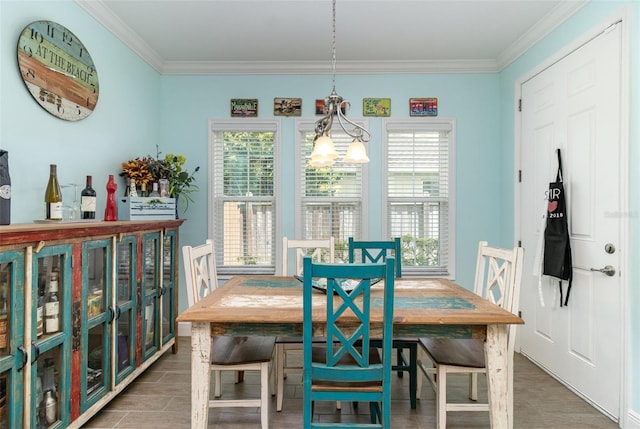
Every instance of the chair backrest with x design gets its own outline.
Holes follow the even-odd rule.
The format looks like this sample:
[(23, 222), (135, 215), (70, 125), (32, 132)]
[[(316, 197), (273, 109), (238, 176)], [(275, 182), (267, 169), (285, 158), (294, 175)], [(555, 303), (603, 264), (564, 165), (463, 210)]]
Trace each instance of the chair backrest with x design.
[(310, 255), (315, 262), (324, 262), (333, 263), (335, 260), (335, 240), (333, 236), (327, 239), (290, 239), (287, 237), (283, 237), (282, 262), (282, 270), (281, 275), (286, 276), (288, 273), (288, 256), (290, 248), (295, 250), (295, 270), (294, 274), (301, 276), (303, 269), (303, 256)]
[(486, 241), (480, 241), (478, 249), (476, 271), (474, 290), (476, 294), (481, 296), (499, 306), (512, 312), (517, 312), (518, 299), (518, 288), (513, 287), (520, 280), (515, 278), (518, 274), (515, 265), (516, 261), (513, 249), (505, 249), (489, 246)]
[(183, 260), (185, 271), (185, 280), (187, 292), (188, 304), (192, 306), (209, 293), (217, 288), (217, 275), (214, 257), (214, 245), (212, 240), (208, 239), (204, 244), (195, 247), (189, 246), (183, 246)]
[[(515, 314), (519, 312), (519, 300), (522, 258), (522, 248), (510, 249), (505, 249), (489, 246), (486, 241), (480, 241), (478, 248), (474, 292), (502, 308)], [(513, 347), (515, 340), (514, 331), (518, 325), (509, 325), (509, 350)]]
[[(356, 241), (353, 237), (349, 237), (348, 242), (349, 262), (353, 263), (357, 261), (362, 263), (375, 262), (385, 262), (388, 257), (393, 257), (395, 260), (395, 274), (396, 278), (402, 277), (402, 266), (401, 241), (399, 237), (389, 241)], [(360, 258), (357, 258), (357, 253), (360, 253)]]
[[(311, 420), (311, 404), (315, 401), (363, 401), (382, 405), (379, 418), (381, 425), (368, 427), (390, 427), (390, 395), (391, 357), (393, 332), (394, 274), (394, 258), (387, 258), (386, 263), (350, 264), (315, 264), (308, 255), (304, 259), (303, 324), (304, 342), (304, 428), (315, 427)], [(324, 360), (320, 362), (313, 358), (314, 315), (313, 300), (326, 299), (325, 311), (327, 339)], [(378, 353), (375, 348), (369, 347), (371, 336), (370, 316), (372, 308), (380, 311), (381, 306), (383, 311), (382, 358), (377, 360), (370, 353)], [(384, 293), (382, 303), (371, 300), (371, 280), (384, 278)], [(314, 293), (313, 282), (326, 280), (326, 296)], [(352, 282), (349, 288), (344, 287), (346, 281)], [(350, 426), (342, 423), (338, 427)]]

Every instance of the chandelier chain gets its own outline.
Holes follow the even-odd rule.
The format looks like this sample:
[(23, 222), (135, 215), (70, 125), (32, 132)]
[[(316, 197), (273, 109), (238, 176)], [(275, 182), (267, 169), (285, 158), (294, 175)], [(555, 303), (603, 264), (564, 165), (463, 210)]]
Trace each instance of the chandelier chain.
[(344, 99), (336, 93), (336, 44), (336, 0), (332, 0), (332, 43), (331, 47), (332, 51), (332, 89), (331, 93), (325, 100), (326, 115), (318, 120), (315, 125), (316, 136), (314, 141), (323, 136), (325, 136), (329, 138), (335, 115), (339, 124), (342, 129), (347, 135), (360, 142), (368, 142), (372, 136), (368, 130), (346, 117), (343, 108), (346, 110), (350, 107), (349, 101)]
[(335, 93), (335, 88), (336, 66), (336, 0), (333, 0), (332, 6), (333, 4), (332, 13), (333, 11), (332, 22), (333, 26), (332, 31), (332, 88)]

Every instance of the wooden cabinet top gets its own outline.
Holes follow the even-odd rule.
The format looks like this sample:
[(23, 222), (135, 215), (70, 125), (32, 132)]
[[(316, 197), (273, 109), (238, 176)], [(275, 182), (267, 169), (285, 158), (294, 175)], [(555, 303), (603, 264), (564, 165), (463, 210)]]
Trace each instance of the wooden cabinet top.
[(0, 246), (22, 244), (28, 244), (42, 241), (84, 239), (94, 237), (110, 235), (127, 234), (145, 231), (162, 230), (179, 227), (185, 219), (172, 219), (170, 220), (144, 221), (108, 221), (62, 222), (13, 224), (6, 226), (0, 226)]

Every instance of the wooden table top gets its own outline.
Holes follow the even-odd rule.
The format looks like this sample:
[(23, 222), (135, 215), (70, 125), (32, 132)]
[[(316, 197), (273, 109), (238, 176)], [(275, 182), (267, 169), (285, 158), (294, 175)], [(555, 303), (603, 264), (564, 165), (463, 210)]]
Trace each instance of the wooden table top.
[[(301, 325), (303, 320), (303, 308), (302, 283), (292, 277), (256, 276), (238, 276), (229, 280), (198, 303), (180, 314), (177, 320), (181, 322), (209, 322), (213, 325), (234, 324), (266, 324)], [(436, 278), (403, 278), (395, 280), (394, 327), (405, 325), (476, 325), (503, 324), (524, 324), (522, 319), (506, 311), (449, 280)], [(372, 287), (372, 309), (380, 308), (379, 312), (372, 311), (372, 323), (375, 317), (382, 317), (382, 289), (385, 285), (381, 282)], [(320, 318), (327, 299), (314, 299), (314, 320), (317, 313)], [(322, 292), (314, 291), (314, 297), (325, 298)]]

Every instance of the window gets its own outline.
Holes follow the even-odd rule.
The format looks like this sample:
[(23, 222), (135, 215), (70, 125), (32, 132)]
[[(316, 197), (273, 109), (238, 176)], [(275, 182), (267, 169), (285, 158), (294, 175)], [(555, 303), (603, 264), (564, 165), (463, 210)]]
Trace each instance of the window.
[(451, 119), (422, 119), (413, 121), (383, 120), (386, 157), (384, 190), (387, 225), (387, 232), (390, 237), (401, 237), (402, 245), (403, 273), (445, 276), (454, 277), (453, 233), (454, 229), (454, 188), (455, 122)]
[[(366, 193), (365, 173), (367, 164), (348, 164), (340, 162), (341, 157), (332, 167), (316, 168), (308, 166), (308, 161), (313, 148), (313, 140), (315, 136), (315, 122), (299, 120), (296, 122), (297, 132), (297, 169), (299, 176), (297, 182), (298, 189), (297, 196), (296, 218), (298, 222), (297, 236), (306, 239), (323, 239), (333, 236), (336, 241), (336, 260), (348, 261), (348, 236), (360, 237), (363, 230), (363, 213), (367, 212), (366, 204), (363, 197)], [(335, 123), (331, 131), (331, 135), (337, 151), (343, 157), (352, 139)], [(356, 122), (366, 128), (368, 124)]]
[(210, 187), (212, 205), (209, 217), (209, 226), (215, 242), (218, 274), (257, 273), (273, 274), (275, 270), (276, 202), (275, 182), (277, 183), (275, 166), (276, 150), (279, 146), (279, 121), (267, 121), (237, 120), (239, 121), (210, 121), (209, 165)]

